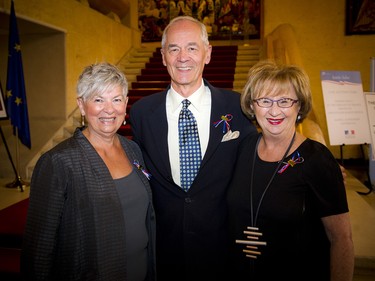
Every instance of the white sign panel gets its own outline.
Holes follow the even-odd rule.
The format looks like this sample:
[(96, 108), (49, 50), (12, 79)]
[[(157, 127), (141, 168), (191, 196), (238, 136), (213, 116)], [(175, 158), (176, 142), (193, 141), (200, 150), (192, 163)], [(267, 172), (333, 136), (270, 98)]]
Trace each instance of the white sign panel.
[(367, 111), (369, 124), (371, 139), (372, 154), (372, 158), (370, 159), (375, 159), (375, 93), (365, 92), (365, 99), (367, 107)]
[(360, 74), (358, 71), (321, 71), (321, 80), (329, 137), (330, 145), (349, 145), (370, 143), (370, 136), (368, 118), (366, 112), (365, 102)]
[(1, 87), (1, 83), (0, 86), (0, 119), (8, 117), (7, 116), (7, 115), (4, 103), (2, 90)]

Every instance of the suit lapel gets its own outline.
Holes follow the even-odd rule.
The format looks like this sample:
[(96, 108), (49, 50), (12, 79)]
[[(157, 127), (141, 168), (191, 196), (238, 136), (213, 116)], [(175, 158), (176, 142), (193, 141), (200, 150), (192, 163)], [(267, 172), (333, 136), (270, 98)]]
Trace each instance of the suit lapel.
[(158, 159), (159, 163), (156, 164), (161, 166), (160, 171), (166, 171), (167, 174), (164, 176), (171, 178), (171, 171), (169, 157), (168, 142), (168, 124), (166, 114), (166, 95), (167, 91), (165, 91), (160, 94), (159, 99), (155, 103), (155, 105), (146, 118), (147, 118), (148, 129), (150, 134), (149, 138), (153, 141), (154, 145), (154, 149), (150, 150), (149, 153), (151, 155), (151, 159)]
[(211, 91), (211, 102), (212, 102), (211, 106), (210, 129), (210, 134), (208, 146), (201, 165), (201, 170), (204, 166), (211, 157), (216, 150), (218, 145), (220, 144), (223, 137), (222, 127), (220, 126), (215, 128), (214, 122), (220, 120), (221, 116), (226, 114), (230, 112), (225, 112), (226, 108), (226, 102), (223, 96), (217, 88), (213, 88), (210, 84), (206, 82), (209, 87)]

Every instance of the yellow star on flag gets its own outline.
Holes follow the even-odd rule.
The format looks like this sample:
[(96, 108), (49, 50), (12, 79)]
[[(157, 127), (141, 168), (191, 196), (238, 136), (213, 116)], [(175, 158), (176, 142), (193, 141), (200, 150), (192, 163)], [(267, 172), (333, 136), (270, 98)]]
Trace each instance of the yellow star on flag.
[(22, 103), (22, 99), (20, 97), (16, 97), (15, 102), (17, 105), (18, 105)]
[(9, 90), (7, 92), (7, 98), (10, 98), (12, 96), (12, 92), (13, 91)]
[(15, 44), (15, 45), (14, 49), (18, 52), (21, 51), (21, 47), (20, 44)]

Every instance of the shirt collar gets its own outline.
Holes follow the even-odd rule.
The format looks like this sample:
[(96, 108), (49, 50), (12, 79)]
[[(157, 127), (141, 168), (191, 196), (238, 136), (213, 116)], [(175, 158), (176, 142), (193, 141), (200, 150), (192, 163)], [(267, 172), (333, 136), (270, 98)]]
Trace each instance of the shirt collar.
[[(194, 93), (190, 95), (187, 99), (191, 102), (191, 106), (192, 106), (199, 112), (205, 92), (205, 87), (203, 79), (202, 78), (202, 83), (200, 87)], [(182, 101), (186, 98), (183, 97), (174, 90), (172, 84), (169, 92), (171, 100), (172, 110), (173, 112), (180, 109)]]

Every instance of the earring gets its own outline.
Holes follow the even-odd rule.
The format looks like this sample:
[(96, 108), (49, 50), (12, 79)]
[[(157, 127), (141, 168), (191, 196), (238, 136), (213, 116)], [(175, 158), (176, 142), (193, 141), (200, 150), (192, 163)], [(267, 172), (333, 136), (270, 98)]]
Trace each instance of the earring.
[(297, 121), (300, 121), (301, 120), (301, 116), (300, 113), (297, 117)]
[(83, 128), (85, 125), (85, 116), (83, 115), (81, 115), (81, 124)]
[(123, 123), (123, 125), (126, 125), (126, 120), (124, 120)]

